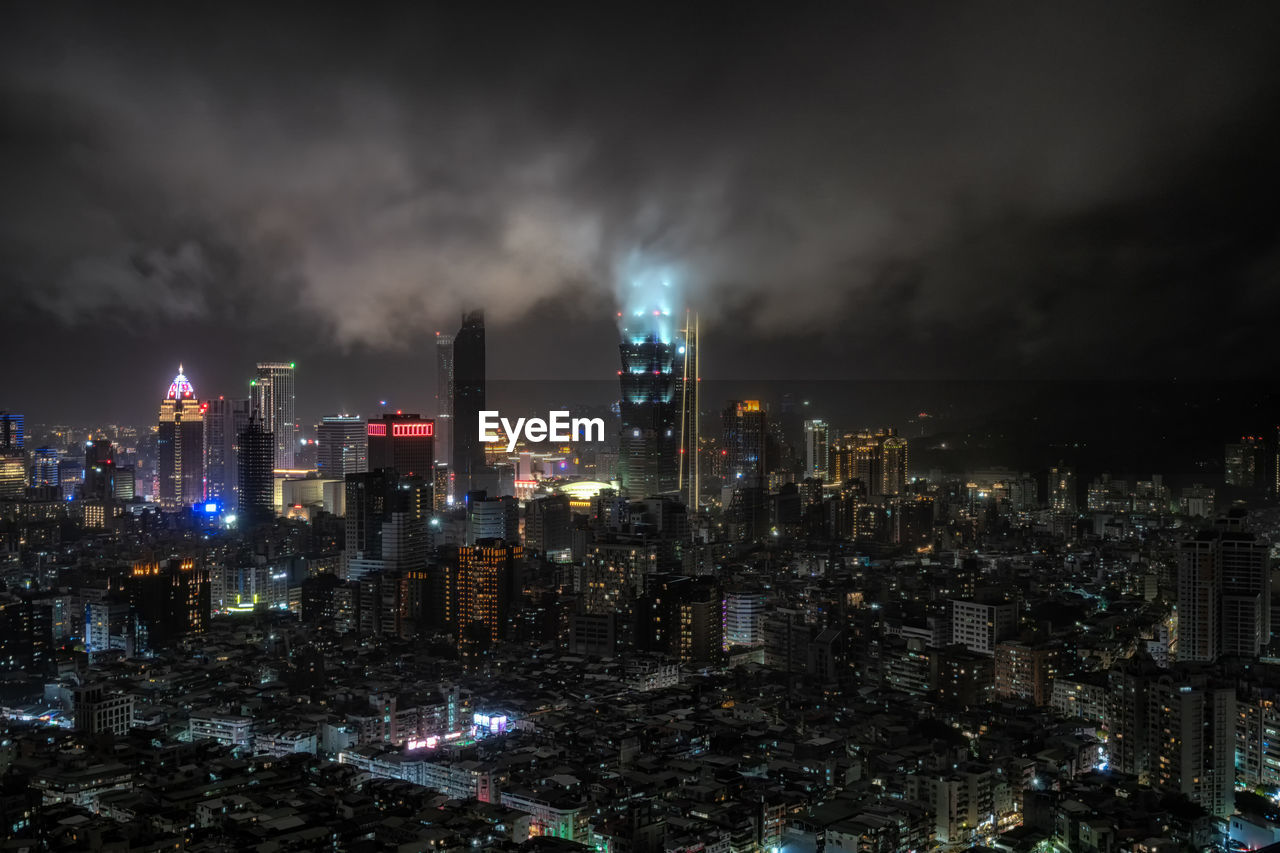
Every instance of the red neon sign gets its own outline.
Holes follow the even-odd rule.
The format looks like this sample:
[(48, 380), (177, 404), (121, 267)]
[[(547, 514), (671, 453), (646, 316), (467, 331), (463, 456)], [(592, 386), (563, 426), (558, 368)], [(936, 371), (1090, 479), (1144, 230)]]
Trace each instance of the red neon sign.
[(392, 427), (392, 433), (393, 437), (429, 437), (433, 436), (434, 421), (425, 423), (395, 423)]
[(385, 424), (381, 424), (369, 423), (367, 426), (367, 435), (372, 436), (386, 436), (386, 428)]

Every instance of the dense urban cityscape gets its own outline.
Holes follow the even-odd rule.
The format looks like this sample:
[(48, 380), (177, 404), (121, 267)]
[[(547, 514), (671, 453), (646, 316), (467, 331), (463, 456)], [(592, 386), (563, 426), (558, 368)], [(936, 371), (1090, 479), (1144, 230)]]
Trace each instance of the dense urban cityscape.
[(1280, 4), (1256, 2), (685, 4), (12, 2), (0, 32), (0, 693), (0, 853), (1280, 853), (1280, 394), (1275, 330), (1280, 311)]
[(1172, 486), (1159, 473), (1082, 479), (1070, 463), (1047, 459), (1042, 469), (921, 470), (912, 453), (938, 443), (919, 412), (913, 439), (895, 427), (829, 423), (817, 402), (704, 399), (697, 316), (639, 309), (622, 330), (617, 408), (603, 443), (481, 442), (478, 415), (487, 410), (484, 312), (467, 312), (457, 332), (434, 336), (434, 412), (335, 413), (305, 426), (296, 419), (298, 392), (324, 385), (291, 362), (260, 362), (238, 395), (198, 391), (183, 366), (163, 389), (151, 424), (74, 426), (38, 423), (38, 413), (3, 411), (0, 504), (3, 515), (4, 828), (33, 849), (334, 850), (869, 851), (992, 848), (1004, 851), (1254, 849), (1280, 839), (1279, 589), (1272, 588), (1280, 486), (1280, 428), (1229, 438), (1212, 481)]

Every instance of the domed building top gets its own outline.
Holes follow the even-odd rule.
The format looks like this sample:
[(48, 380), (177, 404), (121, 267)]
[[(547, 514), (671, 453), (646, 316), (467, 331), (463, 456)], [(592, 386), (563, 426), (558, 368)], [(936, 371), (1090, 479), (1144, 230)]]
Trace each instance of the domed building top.
[(178, 373), (169, 387), (166, 397), (166, 399), (195, 399), (194, 388), (183, 372), (182, 366), (180, 364)]

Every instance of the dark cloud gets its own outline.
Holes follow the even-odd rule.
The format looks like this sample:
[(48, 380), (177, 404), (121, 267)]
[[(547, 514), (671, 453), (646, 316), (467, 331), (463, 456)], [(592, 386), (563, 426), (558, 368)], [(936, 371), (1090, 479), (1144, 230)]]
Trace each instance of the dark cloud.
[[(7, 326), (128, 327), (138, 348), (173, 322), (214, 339), (230, 323), (238, 332), (224, 344), (243, 363), (259, 357), (236, 346), (307, 350), (318, 342), (356, 359), (399, 359), (468, 305), (483, 304), (495, 325), (494, 369), (520, 375), (530, 369), (520, 351), (558, 323), (555, 341), (570, 350), (608, 346), (610, 301), (638, 262), (677, 270), (688, 303), (701, 310), (728, 373), (915, 375), (1214, 371), (1224, 350), (1255, 364), (1277, 309), (1275, 124), (1277, 8), (1270, 4), (978, 4), (805, 6), (520, 5), (465, 12), (460, 5), (358, 7), (13, 4), (0, 60), (6, 133), (0, 147), (0, 296), (10, 308)], [(549, 352), (539, 364), (584, 375), (597, 360)]]

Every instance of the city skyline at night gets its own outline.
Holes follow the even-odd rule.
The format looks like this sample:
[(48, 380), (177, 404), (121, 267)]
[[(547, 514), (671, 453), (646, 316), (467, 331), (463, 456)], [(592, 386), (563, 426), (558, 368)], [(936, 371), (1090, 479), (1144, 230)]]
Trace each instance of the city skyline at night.
[(709, 4), (160, 4), (14, 1), (0, 30), (0, 341), (0, 850), (119, 853), (1280, 853), (1280, 392), (1275, 332), (1280, 312), (1280, 4), (1247, 2)]

